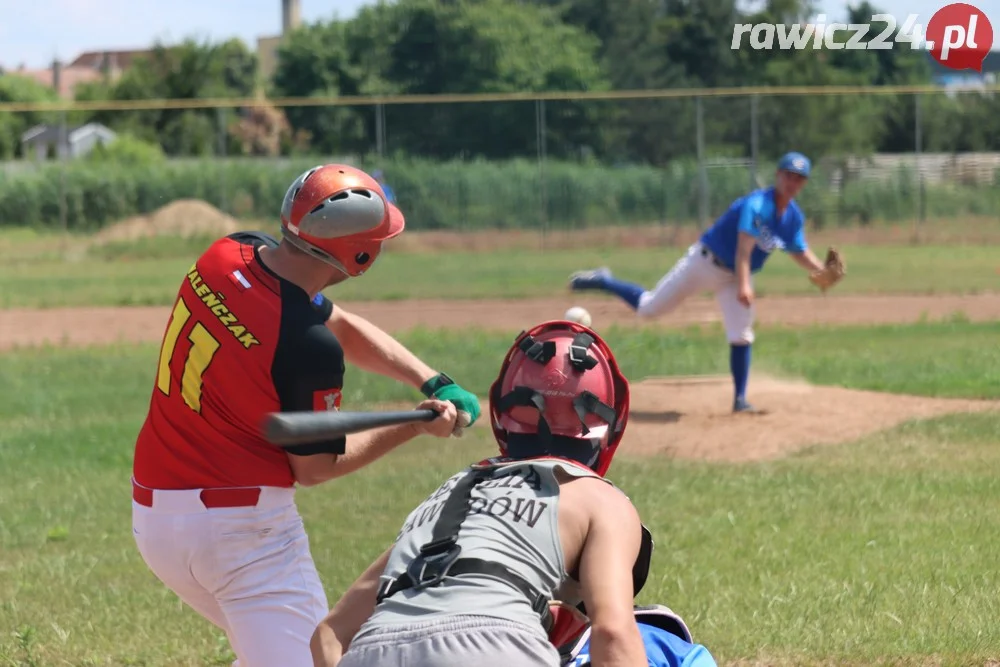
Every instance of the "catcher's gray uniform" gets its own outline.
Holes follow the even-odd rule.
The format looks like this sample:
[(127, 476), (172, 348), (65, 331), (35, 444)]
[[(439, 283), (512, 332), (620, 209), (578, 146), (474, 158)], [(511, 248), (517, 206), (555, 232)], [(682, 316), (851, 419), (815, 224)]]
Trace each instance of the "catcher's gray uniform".
[[(557, 667), (560, 663), (559, 654), (549, 641), (541, 620), (548, 601), (556, 598), (576, 605), (576, 583), (567, 575), (558, 524), (559, 487), (556, 468), (572, 476), (602, 478), (587, 469), (560, 461), (535, 459), (508, 463), (492, 470), (467, 493), (466, 514), (458, 533), (459, 559), (439, 585), (419, 590), (408, 588), (393, 591), (393, 585), (407, 573), (408, 564), (419, 556), (421, 547), (439, 538), (434, 529), (438, 521), (445, 523), (451, 510), (445, 505), (455, 487), (461, 487), (469, 469), (454, 475), (410, 514), (399, 534), (380, 581), (382, 594), (389, 592), (353, 640), (339, 667), (374, 667), (378, 665), (405, 665), (409, 667), (476, 666), (487, 667)], [(506, 566), (536, 593), (534, 600), (503, 577), (474, 571), (453, 575), (469, 559)]]

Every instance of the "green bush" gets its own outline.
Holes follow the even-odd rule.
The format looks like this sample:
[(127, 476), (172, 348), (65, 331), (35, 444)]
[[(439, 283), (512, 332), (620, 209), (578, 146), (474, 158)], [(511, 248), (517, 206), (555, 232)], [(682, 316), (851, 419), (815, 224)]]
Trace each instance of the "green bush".
[[(405, 212), (409, 229), (538, 229), (544, 225), (564, 229), (650, 223), (694, 224), (699, 218), (700, 174), (694, 161), (678, 161), (666, 167), (619, 166), (551, 161), (542, 167), (534, 160), (451, 162), (441, 163), (417, 159), (383, 159), (378, 162)], [(112, 160), (109, 156), (0, 174), (0, 226), (54, 226), (60, 222), (60, 200), (64, 198), (67, 228), (89, 230), (132, 215), (147, 213), (180, 198), (198, 198), (239, 217), (274, 220), (287, 187), (303, 170), (328, 160), (321, 158), (271, 159), (188, 159), (160, 160), (135, 145), (122, 145), (123, 160)], [(918, 216), (916, 179), (903, 170), (883, 182), (849, 182), (837, 191), (828, 186), (828, 176), (818, 167), (811, 182), (798, 199), (810, 222), (816, 225), (865, 224), (877, 219), (900, 222)], [(925, 187), (926, 214), (930, 216), (1000, 215), (1000, 189), (949, 184)], [(751, 187), (750, 173), (745, 166), (707, 168), (705, 175), (709, 190), (707, 214), (710, 221)], [(762, 184), (770, 182), (771, 175), (762, 169)], [(373, 171), (376, 164), (358, 163), (362, 167)]]
[(161, 164), (166, 160), (165, 155), (160, 145), (155, 143), (144, 141), (130, 134), (121, 133), (113, 141), (107, 144), (99, 143), (85, 156), (84, 161), (94, 165), (106, 166), (115, 164), (134, 167), (156, 165)]

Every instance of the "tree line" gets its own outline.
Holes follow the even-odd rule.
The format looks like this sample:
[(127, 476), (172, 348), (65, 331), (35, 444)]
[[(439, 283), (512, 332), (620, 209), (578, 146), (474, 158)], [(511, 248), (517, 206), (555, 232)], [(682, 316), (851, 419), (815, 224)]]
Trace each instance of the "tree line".
[[(257, 55), (238, 39), (216, 44), (189, 40), (174, 46), (158, 45), (115, 80), (84, 84), (75, 93), (79, 100), (251, 97), (262, 87), (265, 97), (250, 108), (70, 112), (69, 124), (97, 121), (169, 155), (335, 155), (372, 153), (382, 120), (387, 153), (435, 160), (533, 157), (538, 149), (538, 110), (532, 101), (384, 105), (381, 120), (374, 106), (312, 106), (275, 108), (266, 97), (305, 97), (784, 86), (929, 84), (932, 70), (926, 53), (891, 35), (891, 50), (770, 49), (731, 48), (734, 24), (806, 23), (815, 9), (808, 0), (767, 0), (750, 12), (736, 0), (401, 0), (365, 7), (352, 19), (333, 18), (303, 25), (282, 41), (274, 76), (261, 82)], [(818, 157), (879, 152), (912, 152), (916, 144), (916, 113), (920, 113), (924, 151), (1000, 150), (1000, 97), (986, 93), (947, 94), (922, 94), (918, 108), (913, 95), (818, 95), (703, 98), (700, 103), (704, 152), (710, 157), (747, 157), (756, 146), (765, 157), (794, 147)], [(693, 98), (547, 101), (544, 110), (545, 152), (551, 158), (659, 166), (696, 155), (699, 118)], [(54, 114), (0, 113), (0, 155), (18, 156), (20, 131)], [(40, 101), (53, 98), (52, 92), (9, 73), (0, 77), (0, 101)], [(880, 7), (865, 1), (851, 8), (844, 23), (869, 23)], [(886, 27), (875, 22), (862, 41), (872, 40)]]

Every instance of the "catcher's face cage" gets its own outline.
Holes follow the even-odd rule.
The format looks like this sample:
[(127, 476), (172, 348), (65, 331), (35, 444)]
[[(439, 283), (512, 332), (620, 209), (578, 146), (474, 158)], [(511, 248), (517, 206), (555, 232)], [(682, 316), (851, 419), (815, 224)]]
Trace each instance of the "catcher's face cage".
[(556, 320), (543, 323), (519, 335), (505, 357), (499, 375), (489, 389), (491, 424), (502, 455), (523, 458), (534, 456), (559, 456), (582, 463), (604, 477), (626, 428), (629, 409), (629, 386), (610, 349), (596, 332), (575, 322)]
[(282, 234), (287, 241), (304, 252), (353, 277), (361, 275), (370, 267), (381, 252), (383, 242), (401, 233), (405, 226), (405, 220), (400, 210), (389, 202), (377, 181), (364, 172), (348, 165), (329, 164), (311, 168), (299, 176), (288, 189), (283, 200), (281, 212)]

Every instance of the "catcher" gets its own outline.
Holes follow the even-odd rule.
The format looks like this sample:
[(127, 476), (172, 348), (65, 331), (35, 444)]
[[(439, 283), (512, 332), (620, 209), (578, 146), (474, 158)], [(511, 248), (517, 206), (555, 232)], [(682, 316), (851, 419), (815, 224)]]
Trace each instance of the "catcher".
[(392, 545), (371, 564), (318, 626), (312, 640), (315, 667), (371, 667), (391, 665), (425, 667), (560, 667), (571, 655), (560, 655), (553, 633), (564, 643), (575, 638), (551, 612), (552, 599), (587, 614), (588, 654), (595, 664), (607, 667), (647, 665), (644, 641), (634, 613), (633, 599), (646, 580), (653, 542), (631, 501), (605, 478), (628, 421), (629, 386), (607, 344), (593, 331), (570, 321), (545, 322), (516, 337), (489, 392), (491, 424), (502, 456), (471, 465), (448, 479), (409, 514)]
[(758, 411), (747, 401), (746, 392), (751, 360), (751, 347), (755, 339), (753, 328), (755, 297), (752, 276), (763, 268), (770, 255), (776, 250), (782, 250), (809, 273), (809, 280), (825, 293), (845, 276), (844, 259), (836, 249), (830, 248), (824, 263), (809, 248), (804, 234), (805, 218), (795, 199), (809, 179), (811, 168), (810, 160), (800, 153), (790, 152), (778, 161), (774, 186), (756, 190), (736, 200), (652, 289), (616, 278), (608, 268), (601, 268), (576, 272), (570, 278), (570, 290), (598, 290), (614, 294), (624, 301), (641, 317), (654, 317), (672, 312), (687, 298), (705, 291), (714, 291), (721, 310), (729, 347), (729, 359), (734, 388), (733, 413), (752, 413)]

